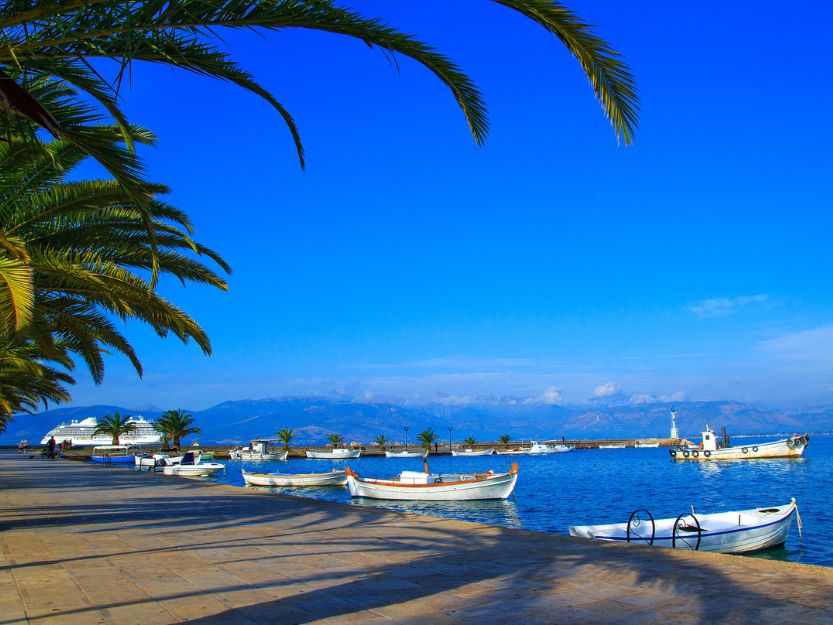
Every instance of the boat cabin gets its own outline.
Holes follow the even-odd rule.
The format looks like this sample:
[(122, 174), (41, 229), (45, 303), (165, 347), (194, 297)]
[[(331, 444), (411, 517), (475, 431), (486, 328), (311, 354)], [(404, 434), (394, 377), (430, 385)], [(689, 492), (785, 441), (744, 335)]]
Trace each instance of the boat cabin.
[(417, 484), (436, 484), (436, 476), (428, 474), (424, 472), (408, 471), (401, 471), (399, 478), (399, 482), (402, 484), (416, 485)]
[(707, 425), (706, 431), (702, 432), (702, 437), (701, 450), (706, 451), (715, 451), (720, 448), (719, 442), (717, 437), (712, 429)]

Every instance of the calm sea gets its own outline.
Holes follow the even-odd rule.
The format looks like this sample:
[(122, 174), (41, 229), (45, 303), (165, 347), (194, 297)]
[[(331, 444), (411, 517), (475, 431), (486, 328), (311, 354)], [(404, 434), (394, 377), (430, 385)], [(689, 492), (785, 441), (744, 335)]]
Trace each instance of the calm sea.
[[(671, 462), (667, 449), (582, 450), (545, 456), (429, 457), (430, 470), (434, 473), (508, 470), (512, 462), (518, 462), (520, 471), (515, 497), (505, 501), (429, 503), (351, 499), (346, 488), (278, 489), (282, 492), (369, 507), (389, 509), (567, 535), (568, 525), (625, 522), (635, 508), (646, 508), (657, 518), (674, 517), (691, 509), (705, 513), (786, 504), (795, 496), (804, 523), (802, 540), (794, 523), (786, 547), (752, 556), (833, 566), (833, 539), (831, 474), (833, 470), (833, 436), (814, 436), (803, 459), (712, 462)], [(304, 460), (256, 463), (229, 462), (225, 476), (215, 479), (233, 485), (244, 486), (240, 468), (260, 472), (304, 473), (325, 471), (348, 464), (361, 475), (372, 477), (391, 477), (403, 470), (422, 470), (422, 459), (373, 458), (346, 461)], [(744, 444), (772, 439), (760, 438), (734, 439), (734, 444)]]

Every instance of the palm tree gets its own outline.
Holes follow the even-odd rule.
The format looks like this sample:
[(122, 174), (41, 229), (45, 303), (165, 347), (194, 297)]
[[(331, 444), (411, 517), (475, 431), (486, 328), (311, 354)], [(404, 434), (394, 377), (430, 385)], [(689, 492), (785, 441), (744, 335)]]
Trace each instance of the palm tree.
[(389, 443), (388, 439), (383, 435), (379, 435), (374, 439), (374, 443), (378, 445), (382, 451), (385, 451), (386, 447)]
[(181, 438), (189, 435), (201, 433), (201, 429), (193, 426), (195, 421), (191, 414), (181, 409), (165, 411), (161, 417), (154, 424), (154, 428), (165, 436), (173, 441), (173, 445), (176, 449), (180, 447)]
[(417, 439), (420, 443), (423, 448), (430, 451), (431, 446), (436, 442), (440, 441), (440, 437), (434, 432), (432, 428), (429, 428), (417, 435)]
[(74, 383), (74, 379), (69, 375), (55, 368), (53, 363), (70, 370), (74, 364), (65, 349), (58, 343), (52, 358), (47, 358), (29, 341), (6, 339), (0, 340), (0, 433), (4, 432), (13, 415), (23, 412), (32, 414), (41, 405), (48, 406), (49, 402), (59, 403), (69, 401), (70, 397), (65, 385)]
[(103, 434), (111, 436), (113, 445), (118, 445), (120, 442), (120, 436), (136, 430), (136, 424), (130, 421), (131, 415), (121, 416), (119, 412), (116, 412), (112, 415), (106, 415), (98, 419), (93, 435)]
[(327, 438), (329, 442), (334, 446), (332, 447), (337, 447), (341, 446), (344, 442), (344, 436), (336, 433), (330, 433)]
[[(23, 123), (42, 127), (93, 154), (137, 201), (141, 197), (139, 180), (70, 118), (65, 109), (77, 103), (42, 102), (30, 86), (45, 76), (73, 86), (98, 103), (113, 118), (132, 147), (129, 124), (119, 105), (119, 88), (133, 61), (159, 63), (230, 82), (263, 98), (277, 111), (289, 128), (302, 166), (304, 155), (299, 133), (293, 118), (278, 100), (219, 48), (225, 29), (274, 30), (301, 28), (350, 36), (378, 49), (391, 58), (399, 54), (422, 64), (450, 89), (465, 116), (477, 145), (484, 141), (488, 126), (482, 95), (468, 76), (452, 61), (412, 35), (405, 34), (381, 21), (335, 5), (332, 0), (242, 0), (234, 3), (203, 0), (175, 3), (159, 0), (132, 3), (115, 0), (81, 0), (69, 2), (0, 2), (0, 95), (18, 114), (18, 119), (0, 121), (17, 129)], [(619, 139), (630, 145), (636, 125), (638, 104), (633, 76), (621, 57), (578, 16), (556, 0), (494, 0), (533, 21), (560, 40), (580, 64)], [(90, 65), (89, 60), (101, 58), (117, 61), (118, 70), (111, 82)]]
[(289, 450), (291, 440), (294, 438), (294, 433), (292, 429), (286, 428), (278, 430), (277, 435), (278, 437), (284, 445), (285, 449)]
[(505, 434), (500, 436), (499, 441), (503, 444), (505, 448), (508, 447), (509, 444), (511, 440), (511, 436), (509, 434)]
[(476, 443), (476, 442), (475, 438), (471, 436), (465, 439), (464, 439), (463, 443), (468, 447), (473, 447)]
[[(116, 180), (68, 180), (87, 156), (77, 147), (63, 140), (54, 140), (35, 149), (26, 141), (0, 142), (0, 160), (4, 165), (0, 178), (0, 212), (4, 217), (0, 234), (0, 340), (24, 336), (49, 359), (68, 352), (77, 354), (86, 364), (96, 382), (102, 381), (104, 370), (103, 352), (116, 351), (126, 355), (141, 376), (142, 366), (134, 350), (109, 317), (140, 320), (150, 325), (161, 337), (172, 333), (185, 342), (192, 338), (208, 355), (211, 351), (210, 340), (196, 322), (170, 302), (156, 294), (144, 274), (156, 263), (159, 273), (172, 275), (183, 282), (198, 282), (226, 290), (226, 282), (192, 255), (207, 256), (228, 272), (228, 266), (216, 253), (191, 239), (192, 225), (185, 214), (157, 198), (168, 190), (163, 186), (145, 182), (156, 239), (156, 253), (144, 223), (144, 216)], [(113, 142), (118, 140), (117, 128), (98, 128), (95, 132)]]

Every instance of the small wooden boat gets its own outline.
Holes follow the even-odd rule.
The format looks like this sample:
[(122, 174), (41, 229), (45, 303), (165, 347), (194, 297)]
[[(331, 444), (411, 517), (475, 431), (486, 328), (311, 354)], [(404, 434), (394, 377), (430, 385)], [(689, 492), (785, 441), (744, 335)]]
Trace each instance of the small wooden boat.
[(623, 443), (619, 444), (607, 444), (601, 445), (601, 444), (597, 447), (600, 449), (623, 449), (627, 446)]
[(533, 455), (562, 453), (572, 451), (574, 448), (564, 445), (541, 444), (536, 441), (531, 441), (531, 447), (528, 453)]
[(655, 519), (645, 510), (636, 510), (627, 523), (583, 526), (570, 526), (569, 531), (571, 536), (648, 545), (659, 547), (730, 553), (745, 553), (779, 546), (785, 543), (793, 516), (798, 516), (799, 532), (801, 527), (795, 499), (786, 505), (712, 514), (685, 513), (676, 518)]
[(714, 460), (736, 460), (782, 458), (800, 458), (806, 450), (809, 444), (810, 434), (799, 435), (795, 434), (785, 439), (771, 442), (730, 446), (722, 446), (712, 429), (707, 424), (707, 430), (702, 433), (702, 441), (697, 448), (685, 447), (670, 449), (669, 452), (673, 460), (695, 460), (699, 461)]
[(135, 457), (130, 445), (105, 445), (94, 447), (92, 453), (91, 460), (96, 463), (119, 464), (130, 464), (135, 463)]
[(314, 487), (323, 486), (345, 486), (347, 479), (345, 471), (333, 469), (332, 471), (325, 473), (293, 474), (269, 473), (270, 474), (256, 473), (247, 473), (244, 469), (242, 473), (245, 483), (252, 486), (291, 486), (295, 487), (306, 486)]
[(476, 450), (471, 448), (467, 448), (462, 450), (452, 450), (452, 456), (489, 456), (494, 453), (494, 449)]
[(345, 448), (335, 448), (327, 451), (317, 451), (307, 450), (306, 453), (307, 457), (311, 459), (326, 459), (335, 460), (359, 458), (361, 455), (361, 450), (353, 450)]
[(385, 456), (388, 458), (409, 458), (422, 457), (423, 453), (419, 451), (401, 451), (397, 452), (391, 451), (385, 451)]
[(495, 453), (498, 455), (526, 455), (530, 454), (529, 448), (518, 448), (520, 449), (501, 450), (497, 450)]
[(473, 474), (429, 474), (426, 461), (424, 472), (404, 471), (392, 479), (362, 478), (347, 466), (347, 485), (352, 497), (363, 497), (377, 499), (435, 501), (451, 501), (505, 499), (513, 492), (518, 476), (518, 465), (514, 462), (509, 472), (505, 473), (490, 472)]
[(639, 442), (634, 445), (635, 448), (658, 448), (659, 446), (659, 442)]
[(180, 462), (173, 463), (170, 459), (163, 459), (158, 462), (152, 471), (168, 475), (192, 477), (199, 476), (210, 476), (225, 471), (225, 465), (221, 463), (206, 463), (200, 462), (199, 456), (195, 456), (192, 452), (187, 452), (182, 458)]

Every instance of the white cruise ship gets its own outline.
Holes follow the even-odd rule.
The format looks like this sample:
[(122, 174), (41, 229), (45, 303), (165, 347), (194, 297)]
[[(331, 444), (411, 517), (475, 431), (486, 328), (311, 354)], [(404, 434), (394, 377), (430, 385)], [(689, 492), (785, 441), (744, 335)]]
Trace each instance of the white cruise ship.
[[(72, 446), (85, 446), (108, 445), (113, 441), (110, 436), (102, 434), (93, 436), (98, 420), (93, 416), (80, 421), (74, 420), (69, 423), (63, 423), (48, 432), (41, 441), (42, 446), (48, 443), (49, 438), (53, 436), (58, 443), (70, 439)], [(136, 430), (120, 436), (120, 444), (127, 445), (152, 445), (161, 443), (161, 434), (153, 428), (153, 422), (139, 415), (130, 417), (129, 422), (136, 424)]]

